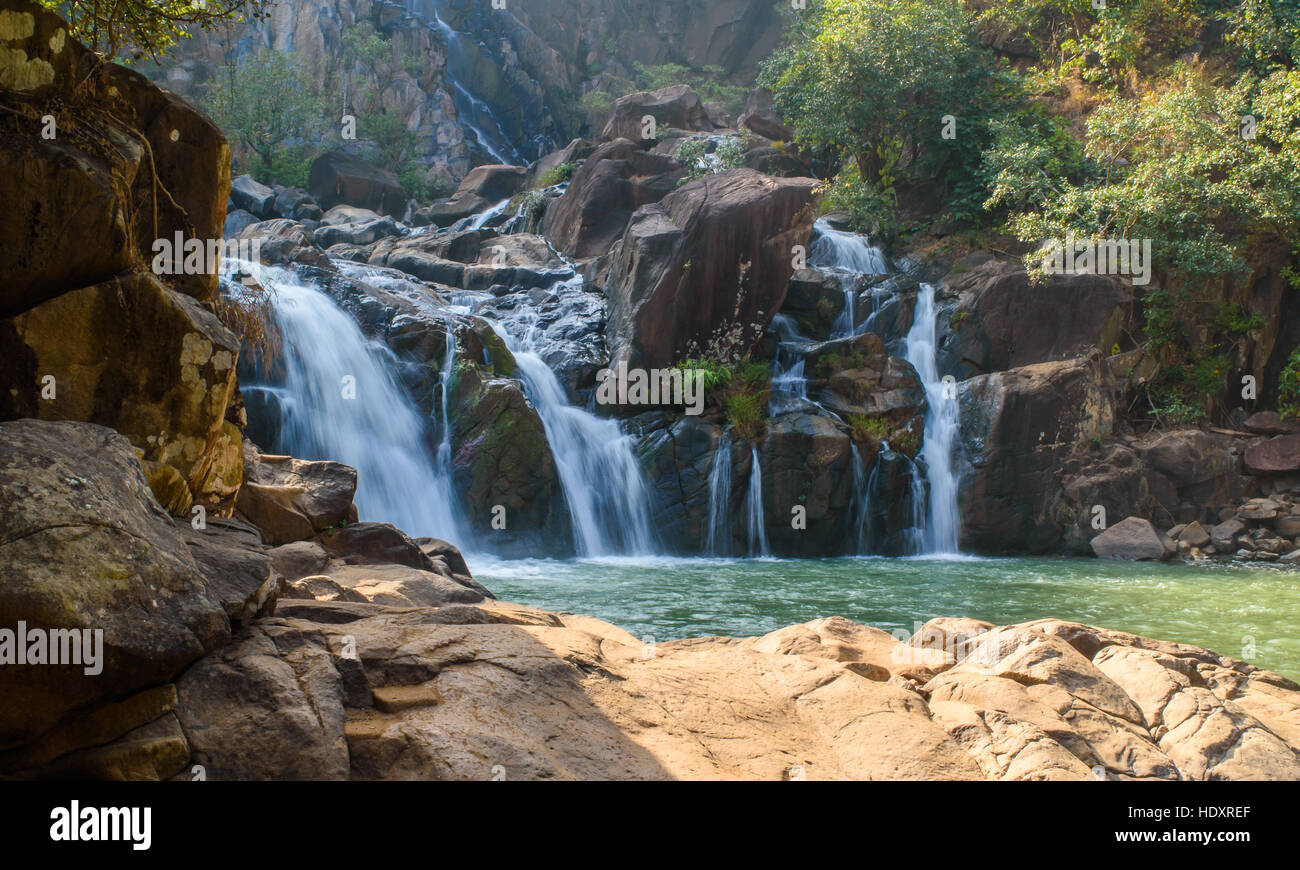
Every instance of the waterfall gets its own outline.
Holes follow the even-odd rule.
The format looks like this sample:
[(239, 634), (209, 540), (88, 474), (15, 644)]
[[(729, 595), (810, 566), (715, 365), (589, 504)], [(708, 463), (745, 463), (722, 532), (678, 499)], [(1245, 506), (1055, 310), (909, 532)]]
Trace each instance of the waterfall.
[(817, 237), (809, 251), (808, 263), (815, 268), (839, 270), (861, 275), (871, 275), (886, 274), (890, 271), (887, 260), (880, 248), (870, 244), (869, 240), (859, 234), (835, 229), (824, 219), (818, 219), (813, 223)]
[(854, 555), (866, 555), (869, 546), (868, 533), (868, 512), (870, 504), (870, 485), (875, 476), (868, 478), (860, 452), (856, 444), (851, 444), (851, 451), (853, 484), (850, 514), (852, 541), (850, 553)]
[[(459, 122), (473, 131), (479, 143), (497, 163), (516, 165), (525, 163), (505, 132), (490, 105), (473, 94), (464, 83), (474, 75), (462, 42), (462, 36), (442, 19), (434, 3), (433, 14), (435, 26), (441, 31), (447, 50), (447, 77), (452, 85), (452, 95)], [(489, 132), (488, 126), (495, 128), (495, 134)]]
[(603, 556), (621, 554), (651, 554), (656, 546), (650, 523), (649, 497), (633, 447), (633, 439), (624, 433), (616, 420), (600, 417), (570, 404), (558, 379), (539, 353), (537, 329), (529, 325), (523, 338), (516, 338), (500, 322), (488, 321), (514, 355), (525, 392), (541, 417), (573, 523), (576, 548), (580, 556)]
[[(265, 397), (275, 419), (276, 443), (264, 447), (300, 458), (336, 460), (358, 469), (358, 487), (355, 499), (360, 519), (392, 523), (413, 536), (436, 536), (466, 547), (471, 543), (457, 521), (457, 507), (449, 470), (449, 444), (447, 465), (430, 464), (425, 447), (424, 419), (395, 377), (396, 360), (386, 346), (366, 338), (355, 321), (323, 291), (286, 270), (247, 263), (243, 264), (271, 293), (274, 324), (281, 338), (284, 380), (243, 386), (244, 394)], [(446, 401), (444, 368), (441, 403), (445, 421)]]
[(748, 532), (749, 556), (770, 556), (770, 549), (764, 526), (764, 512), (762, 498), (762, 478), (759, 457), (756, 445), (751, 448), (751, 469), (748, 489), (747, 504)]
[(928, 506), (921, 552), (929, 554), (958, 553), (959, 519), (956, 476), (953, 455), (959, 428), (959, 409), (955, 394), (940, 378), (937, 371), (937, 348), (935, 291), (932, 285), (921, 283), (916, 302), (913, 324), (905, 339), (905, 357), (917, 371), (925, 390), (927, 409), (921, 454), (925, 461), (929, 493)]
[(704, 550), (707, 554), (718, 555), (730, 555), (731, 535), (731, 517), (729, 508), (731, 487), (732, 469), (730, 436), (725, 430), (719, 438), (708, 482), (709, 502), (709, 522)]

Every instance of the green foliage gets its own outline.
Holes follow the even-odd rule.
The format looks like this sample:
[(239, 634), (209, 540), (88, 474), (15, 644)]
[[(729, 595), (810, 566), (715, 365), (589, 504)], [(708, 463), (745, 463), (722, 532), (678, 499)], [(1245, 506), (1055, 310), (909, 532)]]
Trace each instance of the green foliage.
[(535, 186), (541, 188), (549, 187), (560, 184), (570, 179), (577, 166), (571, 162), (566, 162), (557, 165), (542, 176), (537, 182)]
[(323, 105), (309, 74), (292, 56), (273, 50), (264, 50), (243, 59), (213, 81), (203, 102), (213, 119), (234, 142), (238, 158), (248, 156), (256, 162), (258, 175), (270, 178), (276, 165), (291, 166), (299, 157), (292, 146), (311, 141), (321, 128)]
[(1216, 335), (1223, 336), (1242, 335), (1260, 329), (1267, 324), (1265, 318), (1258, 313), (1244, 309), (1239, 302), (1233, 301), (1222, 306), (1216, 311), (1213, 322), (1213, 330)]
[(674, 153), (675, 159), (688, 169), (687, 175), (678, 182), (684, 184), (713, 173), (744, 166), (745, 145), (742, 138), (738, 136), (727, 136), (717, 143), (713, 152), (708, 152), (709, 139), (701, 137), (688, 138), (680, 144)]
[(746, 391), (729, 395), (726, 401), (726, 420), (733, 427), (738, 437), (747, 440), (755, 440), (761, 435), (764, 421), (764, 396)]
[(183, 40), (191, 38), (193, 28), (206, 30), (247, 20), (258, 20), (268, 16), (272, 0), (208, 0), (201, 6), (189, 0), (36, 0), (39, 4), (64, 18), (69, 24), (71, 37), (95, 49), (107, 58), (118, 60), (150, 58), (156, 59)]
[(583, 95), (578, 102), (578, 109), (586, 117), (588, 125), (594, 130), (598, 131), (602, 129), (611, 112), (614, 100), (611, 94), (603, 90), (592, 90)]
[(418, 201), (427, 203), (450, 194), (452, 189), (446, 181), (435, 176), (431, 176), (425, 168), (416, 162), (405, 167), (398, 175), (399, 182), (409, 195)]
[(870, 442), (878, 443), (889, 439), (893, 428), (887, 419), (879, 417), (871, 417), (861, 414), (850, 414), (848, 420), (851, 430), (851, 436), (854, 441), (863, 443)]
[(717, 361), (698, 358), (688, 358), (673, 367), (685, 372), (694, 371), (703, 372), (703, 386), (706, 392), (727, 387), (731, 383), (733, 374), (730, 368)]
[(1300, 418), (1300, 346), (1291, 352), (1286, 365), (1280, 373), (1278, 392), (1278, 410), (1281, 415)]

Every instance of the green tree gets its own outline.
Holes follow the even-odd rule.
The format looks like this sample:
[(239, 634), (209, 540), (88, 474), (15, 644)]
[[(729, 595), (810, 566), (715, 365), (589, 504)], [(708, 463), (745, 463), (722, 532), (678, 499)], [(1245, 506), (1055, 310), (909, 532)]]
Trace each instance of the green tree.
[(272, 0), (36, 0), (43, 6), (64, 18), (68, 23), (73, 37), (111, 59), (116, 59), (121, 51), (131, 58), (158, 57), (182, 40), (190, 38), (191, 28), (210, 29), (217, 26), (267, 17)]
[[(259, 176), (270, 177), (298, 152), (311, 152), (321, 123), (323, 105), (312, 78), (293, 56), (273, 50), (264, 50), (243, 58), (229, 68), (227, 76), (214, 79), (203, 102), (216, 123), (256, 161)], [(280, 177), (286, 183), (302, 183), (305, 179)]]

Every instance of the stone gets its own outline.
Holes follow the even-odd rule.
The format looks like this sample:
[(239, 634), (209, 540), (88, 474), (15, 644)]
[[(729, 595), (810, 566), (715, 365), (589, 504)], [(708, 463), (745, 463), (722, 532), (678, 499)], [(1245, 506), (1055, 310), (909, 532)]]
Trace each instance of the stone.
[(658, 202), (636, 211), (622, 240), (612, 249), (605, 291), (608, 302), (606, 335), (613, 363), (626, 361), (631, 368), (661, 368), (693, 354), (708, 356), (711, 348), (724, 344), (740, 355), (758, 339), (782, 304), (794, 268), (789, 252), (794, 245), (806, 244), (811, 228), (815, 181), (806, 178), (776, 179), (745, 168), (712, 174), (678, 188)]
[(277, 217), (292, 217), (292, 215), (280, 215), (276, 209), (276, 195), (271, 188), (258, 182), (249, 175), (241, 175), (231, 181), (230, 198), (237, 208), (245, 210), (261, 220), (271, 219)]
[(1245, 454), (1245, 465), (1249, 471), (1259, 474), (1272, 474), (1300, 469), (1300, 434), (1288, 434), (1274, 437), (1259, 443), (1254, 444), (1247, 448)]
[(195, 529), (190, 521), (177, 519), (175, 524), (206, 581), (209, 591), (220, 600), (232, 625), (274, 612), (278, 578), (272, 570), (273, 561), (266, 551), (260, 533), (253, 527), (231, 519), (207, 518), (204, 529)]
[(7, 700), (0, 708), (0, 749), (16, 746), (43, 733), (73, 711), (170, 681), (184, 666), (228, 641), (230, 629), (226, 612), (207, 584), (182, 538), (150, 492), (130, 443), (121, 435), (94, 424), (23, 420), (0, 423), (0, 577), (0, 626), (15, 631), (20, 621), (31, 627), (66, 630), (103, 630), (98, 673), (89, 675), (78, 665), (6, 665), (0, 668), (0, 692)]
[(307, 540), (301, 540), (269, 549), (267, 553), (277, 574), (287, 581), (293, 581), (303, 577), (320, 573), (329, 561), (329, 556), (318, 542)]
[(711, 132), (715, 128), (699, 97), (689, 85), (675, 85), (653, 91), (628, 94), (616, 100), (609, 119), (601, 133), (601, 142), (609, 142), (620, 138), (635, 141), (643, 141), (644, 116), (652, 116), (656, 123), (655, 135), (647, 137), (652, 140), (661, 138), (669, 128), (690, 131)]
[(400, 219), (406, 211), (407, 195), (393, 174), (345, 151), (332, 150), (316, 158), (309, 170), (308, 189), (317, 203), (326, 211), (339, 204), (355, 206)]
[(1246, 418), (1242, 424), (1244, 428), (1251, 432), (1264, 435), (1281, 435), (1294, 433), (1300, 425), (1295, 419), (1283, 420), (1275, 411), (1262, 411), (1253, 414)]
[(1172, 555), (1172, 546), (1167, 536), (1156, 530), (1149, 521), (1138, 517), (1129, 517), (1111, 526), (1092, 539), (1091, 546), (1097, 557), (1130, 560), (1163, 560)]
[(748, 95), (744, 108), (738, 118), (737, 126), (769, 140), (788, 143), (794, 140), (794, 130), (786, 125), (775, 110), (771, 92), (765, 88), (757, 88)]
[(620, 139), (600, 145), (574, 173), (563, 195), (549, 207), (542, 222), (542, 233), (559, 250), (569, 256), (580, 259), (603, 255), (623, 234), (631, 216), (639, 207), (657, 202), (676, 189), (687, 171), (672, 158), (647, 152), (631, 140)]
[(1222, 552), (1227, 552), (1235, 549), (1237, 536), (1247, 529), (1245, 524), (1234, 517), (1219, 523), (1212, 527), (1210, 531), (1211, 542), (1215, 548)]
[(476, 167), (468, 173), (449, 199), (444, 202), (436, 203), (427, 210), (431, 222), (441, 227), (449, 226), (462, 218), (484, 211), (520, 191), (525, 184), (527, 171), (524, 167), (505, 165), (487, 165)]
[(246, 519), (260, 529), (267, 544), (277, 546), (309, 538), (317, 533), (352, 519), (354, 515), (353, 499), (357, 483), (357, 470), (337, 462), (300, 460), (292, 457), (262, 454), (250, 445), (245, 445), (244, 470), (245, 482), (238, 495), (235, 506)]
[(1193, 547), (1202, 548), (1208, 545), (1211, 541), (1211, 535), (1197, 522), (1193, 522), (1182, 529), (1176, 537), (1177, 541), (1181, 543), (1185, 543)]
[[(215, 513), (228, 513), (243, 474), (224, 419), (234, 391), (240, 340), (194, 300), (168, 288), (151, 275), (128, 274), (104, 283), (65, 293), (0, 324), (0, 380), (12, 387), (0, 393), (0, 420), (24, 417), (92, 422), (110, 427), (127, 436), (147, 461), (171, 466), (183, 478), (194, 502)], [(42, 398), (46, 376), (54, 378), (54, 400)], [(179, 494), (168, 484), (171, 494), (167, 501), (177, 502)]]

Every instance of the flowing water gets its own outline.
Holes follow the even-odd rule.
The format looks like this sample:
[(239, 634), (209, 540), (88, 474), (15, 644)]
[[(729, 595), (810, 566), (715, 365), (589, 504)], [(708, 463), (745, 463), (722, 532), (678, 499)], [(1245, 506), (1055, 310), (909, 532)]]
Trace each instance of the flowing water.
[[(1300, 680), (1300, 573), (1253, 567), (1119, 562), (1091, 559), (845, 558), (808, 560), (690, 559), (661, 558), (553, 561), (471, 562), (475, 577), (503, 599), (598, 617), (644, 637), (664, 640), (708, 635), (751, 636), (825, 616), (838, 615), (890, 631), (912, 633), (921, 623), (938, 616), (966, 616), (1003, 624), (1053, 617), (1203, 646)], [(1254, 641), (1255, 657), (1244, 647)]]
[(469, 544), (459, 527), (454, 492), (449, 472), (430, 462), (425, 442), (425, 421), (396, 378), (396, 361), (387, 347), (364, 336), (356, 322), (324, 292), (288, 270), (245, 264), (263, 286), (273, 290), (275, 325), (282, 339), (283, 378), (242, 385), (243, 393), (262, 397), (278, 418), (273, 421), (276, 443), (261, 445), (270, 452), (288, 454), (303, 459), (331, 459), (354, 467), (358, 470), (357, 509), (363, 519), (389, 521), (413, 536), (433, 536)]
[(759, 456), (756, 445), (751, 447), (751, 468), (748, 487), (747, 502), (748, 542), (750, 557), (769, 556), (771, 551), (765, 529), (762, 493), (762, 474)]
[(713, 555), (729, 555), (731, 543), (731, 526), (730, 499), (732, 476), (731, 445), (729, 433), (725, 430), (719, 439), (708, 481), (709, 501), (709, 522), (704, 549), (705, 553)]
[(955, 381), (944, 382), (937, 373), (937, 348), (935, 291), (932, 285), (921, 284), (917, 297), (913, 324), (906, 338), (906, 358), (916, 370), (925, 390), (927, 409), (921, 455), (925, 462), (928, 487), (928, 510), (922, 539), (923, 553), (932, 554), (957, 553), (959, 535), (958, 480), (954, 465), (954, 455), (959, 429), (959, 415)]

